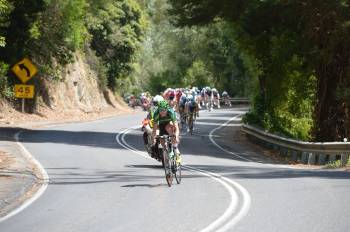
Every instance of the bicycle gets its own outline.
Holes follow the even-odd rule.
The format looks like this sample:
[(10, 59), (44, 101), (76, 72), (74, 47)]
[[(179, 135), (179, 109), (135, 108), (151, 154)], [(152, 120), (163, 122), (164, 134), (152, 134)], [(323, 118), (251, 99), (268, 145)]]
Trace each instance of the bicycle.
[(164, 135), (162, 136), (157, 136), (156, 139), (157, 143), (159, 147), (159, 154), (161, 155), (162, 159), (162, 165), (164, 169), (165, 173), (165, 176), (168, 186), (171, 187), (173, 181), (173, 177), (175, 177), (177, 184), (181, 183), (182, 174), (181, 176), (181, 164), (177, 164), (173, 146), (171, 142), (171, 139), (175, 136)]
[(194, 122), (196, 119), (196, 114), (198, 113), (194, 112), (190, 112), (189, 114), (188, 112), (188, 126), (190, 134), (193, 135), (193, 132)]
[(183, 132), (186, 128), (185, 129), (187, 118), (187, 116), (185, 112), (183, 110), (180, 114), (180, 121), (181, 129)]

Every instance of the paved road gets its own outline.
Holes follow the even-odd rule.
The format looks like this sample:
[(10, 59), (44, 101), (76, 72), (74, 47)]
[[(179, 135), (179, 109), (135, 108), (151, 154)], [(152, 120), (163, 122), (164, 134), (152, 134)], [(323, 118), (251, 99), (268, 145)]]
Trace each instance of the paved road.
[[(45, 168), (50, 178), (49, 184), (44, 194), (30, 206), (13, 217), (0, 224), (0, 231), (8, 232), (21, 231), (35, 232), (76, 231), (222, 231), (318, 231), (348, 231), (350, 214), (350, 174), (345, 172), (295, 169), (282, 165), (276, 165), (269, 159), (260, 155), (256, 147), (235, 142), (236, 132), (239, 128), (239, 117), (245, 110), (236, 108), (229, 110), (220, 110), (209, 113), (202, 112), (193, 136), (183, 135), (181, 149), (185, 166), (182, 183), (168, 189), (159, 163), (147, 157), (142, 151), (141, 132), (136, 129), (127, 129), (140, 123), (143, 115), (122, 116), (95, 122), (63, 125), (45, 129), (27, 131), (21, 134), (21, 140), (26, 148)], [(226, 127), (217, 128), (230, 120)]]

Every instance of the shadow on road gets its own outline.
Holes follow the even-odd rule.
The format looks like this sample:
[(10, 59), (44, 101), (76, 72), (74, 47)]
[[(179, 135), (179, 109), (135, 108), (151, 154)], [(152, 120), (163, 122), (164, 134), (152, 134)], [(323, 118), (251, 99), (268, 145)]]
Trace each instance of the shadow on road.
[[(256, 179), (299, 178), (303, 178), (312, 177), (330, 179), (350, 179), (350, 173), (334, 171), (314, 170), (296, 170), (277, 168), (264, 168), (244, 166), (244, 163), (267, 163), (276, 164), (272, 161), (267, 161), (263, 155), (259, 155), (251, 146), (241, 144), (232, 137), (235, 134), (230, 134), (227, 130), (239, 130), (239, 127), (229, 127), (216, 131), (212, 138), (219, 143), (223, 148), (239, 155), (237, 156), (227, 153), (219, 149), (211, 142), (208, 135), (213, 129), (219, 127), (209, 124), (213, 123), (221, 124), (228, 120), (223, 118), (230, 118), (234, 116), (234, 112), (229, 112), (225, 111), (221, 113), (213, 112), (205, 115), (210, 119), (199, 119), (204, 123), (195, 127), (194, 135), (184, 134), (181, 141), (180, 148), (185, 160), (187, 155), (202, 157), (212, 157), (226, 159), (229, 163), (233, 160), (242, 162), (242, 165), (221, 166), (209, 165), (199, 165), (194, 167), (209, 171), (232, 176), (235, 178)], [(142, 168), (149, 169), (161, 169), (161, 165), (131, 165), (126, 167), (128, 171), (89, 171), (81, 170), (77, 167), (69, 167), (65, 168), (55, 167), (47, 168), (50, 172), (50, 184), (58, 185), (104, 183), (105, 182), (127, 182), (142, 181), (163, 178), (163, 175), (147, 176), (143, 175), (137, 170)], [(38, 130), (25, 130), (21, 135), (20, 141), (26, 143), (46, 143), (63, 144), (92, 147), (96, 148), (119, 149), (126, 149), (116, 142), (116, 137), (120, 134), (109, 132), (75, 131), (40, 129)], [(143, 151), (144, 149), (141, 130), (132, 130), (124, 137), (128, 144), (137, 149)], [(14, 141), (13, 134), (24, 129), (18, 128), (10, 128), (0, 127), (0, 140)], [(184, 178), (194, 178), (203, 177), (193, 174), (184, 176)], [(231, 124), (239, 124), (239, 121), (232, 121)], [(249, 160), (245, 160), (239, 157), (249, 157)], [(221, 142), (227, 137), (227, 142)], [(124, 186), (127, 187), (137, 187), (135, 186)], [(9, 173), (0, 173), (6, 175)], [(53, 150), (54, 153), (59, 151)], [(208, 125), (204, 124), (208, 121)]]
[[(83, 169), (68, 169), (60, 168), (58, 172), (53, 172), (49, 170), (57, 170), (57, 168), (46, 168), (50, 173), (50, 178), (49, 185), (84, 185), (104, 183), (136, 183), (120, 186), (123, 187), (157, 187), (161, 186), (166, 185), (164, 177), (164, 172), (161, 165), (128, 165), (126, 170), (122, 171), (91, 170)], [(156, 172), (155, 175), (145, 175), (137, 169), (159, 169), (159, 172)], [(206, 178), (200, 175), (194, 174), (184, 171), (182, 178)], [(146, 184), (141, 182), (153, 180), (159, 182), (159, 184)]]
[[(130, 165), (126, 171), (84, 170), (76, 170), (71, 171), (68, 169), (60, 168), (60, 173), (50, 173), (50, 180), (49, 185), (85, 185), (107, 183), (134, 183), (120, 186), (129, 188), (136, 187), (147, 187), (152, 188), (165, 186), (166, 185), (161, 165)], [(296, 170), (277, 168), (262, 168), (243, 166), (201, 165), (190, 165), (189, 167), (216, 173), (229, 178), (238, 179), (252, 179), (257, 180), (280, 179), (297, 179), (306, 178), (329, 179), (337, 179), (341, 180), (350, 179), (350, 173), (335, 171), (313, 170)], [(208, 178), (186, 169), (184, 165), (182, 176), (184, 181), (192, 179)], [(160, 169), (154, 175), (144, 174), (137, 169)], [(156, 184), (149, 184), (149, 181), (156, 182)], [(49, 170), (53, 168), (48, 168)]]
[(151, 188), (164, 187), (168, 187), (168, 185), (164, 183), (165, 184), (138, 184), (124, 185), (120, 187), (127, 188), (143, 187)]
[[(9, 141), (15, 141), (14, 134), (21, 130), (23, 131), (20, 136), (20, 142), (25, 143), (42, 143), (63, 144), (83, 146), (105, 148), (113, 148), (124, 149), (116, 141), (116, 137), (119, 133), (103, 132), (81, 131), (50, 130), (48, 129), (35, 130), (31, 130), (18, 128), (0, 128), (0, 140)], [(142, 142), (142, 138), (138, 137), (139, 141)]]

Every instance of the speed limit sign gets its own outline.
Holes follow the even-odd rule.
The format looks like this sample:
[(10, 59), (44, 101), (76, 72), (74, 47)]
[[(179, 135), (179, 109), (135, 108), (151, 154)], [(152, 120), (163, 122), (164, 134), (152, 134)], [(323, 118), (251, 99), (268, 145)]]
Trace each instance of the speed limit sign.
[(24, 85), (16, 84), (15, 87), (15, 97), (18, 98), (23, 98), (30, 99), (34, 98), (34, 85)]

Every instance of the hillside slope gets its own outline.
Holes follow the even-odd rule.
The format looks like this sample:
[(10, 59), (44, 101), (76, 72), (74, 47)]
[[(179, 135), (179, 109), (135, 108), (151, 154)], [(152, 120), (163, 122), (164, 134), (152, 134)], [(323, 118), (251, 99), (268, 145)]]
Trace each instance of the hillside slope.
[(10, 125), (28, 122), (53, 121), (72, 121), (90, 119), (124, 113), (132, 112), (124, 102), (121, 97), (115, 95), (109, 90), (102, 91), (99, 87), (96, 73), (91, 69), (82, 56), (77, 53), (74, 58), (74, 62), (70, 64), (63, 70), (59, 81), (50, 81), (42, 80), (42, 86), (39, 92), (37, 108), (33, 114), (24, 114), (14, 109), (12, 104), (4, 100), (0, 101), (0, 124), (10, 124)]

